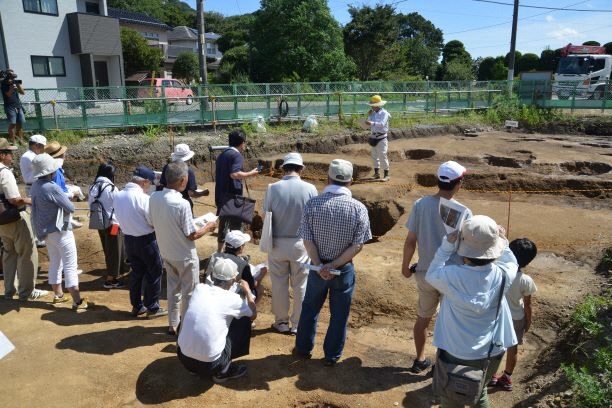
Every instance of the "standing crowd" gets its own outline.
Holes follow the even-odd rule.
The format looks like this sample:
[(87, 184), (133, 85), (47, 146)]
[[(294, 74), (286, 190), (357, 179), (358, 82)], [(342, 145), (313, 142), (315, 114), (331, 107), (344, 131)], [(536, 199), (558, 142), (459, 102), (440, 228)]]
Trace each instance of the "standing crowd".
[[(372, 238), (367, 208), (352, 196), (353, 164), (338, 158), (329, 164), (327, 184), (319, 195), (315, 186), (300, 179), (305, 169), (301, 154), (292, 151), (283, 158), (282, 179), (268, 186), (262, 207), (270, 227), (267, 267), (253, 267), (243, 252), (249, 237), (240, 218), (222, 214), (220, 209), (237, 196), (242, 196), (246, 180), (259, 174), (259, 168), (245, 172), (243, 155), (247, 142), (245, 133), (237, 129), (228, 134), (228, 147), (217, 157), (215, 194), (218, 222), (195, 223), (191, 198), (208, 195), (208, 190), (199, 190), (189, 163), (194, 154), (186, 144), (177, 144), (157, 186), (155, 171), (143, 165), (136, 166), (123, 190), (114, 185), (115, 167), (110, 163), (101, 163), (88, 193), (91, 229), (97, 229), (105, 259), (104, 289), (123, 288), (122, 275), (130, 269), (129, 294), (132, 316), (168, 317), (168, 334), (177, 336), (177, 356), (188, 370), (219, 383), (245, 375), (247, 366), (232, 361), (249, 353), (250, 336), (257, 314), (258, 286), (267, 271), (271, 278), (273, 331), (295, 336), (294, 355), (306, 359), (312, 358), (320, 312), (328, 298), (330, 317), (323, 344), (324, 366), (336, 366), (343, 353), (356, 276), (354, 258)], [(504, 229), (486, 215), (473, 215), (467, 208), (460, 228), (448, 234), (439, 211), (440, 199), (453, 200), (463, 184), (467, 169), (455, 161), (442, 162), (437, 171), (438, 189), (434, 195), (419, 198), (414, 204), (406, 224), (407, 234), (403, 251), (402, 276), (415, 279), (419, 298), (414, 333), (416, 357), (410, 369), (415, 374), (430, 369), (435, 363), (425, 355), (429, 323), (437, 313), (432, 344), (437, 347), (436, 371), (447, 364), (461, 365), (482, 371), (481, 385), (471, 406), (488, 407), (487, 384), (512, 390), (511, 376), (517, 361), (517, 348), (531, 324), (531, 295), (537, 291), (532, 279), (521, 271), (537, 255), (536, 244), (524, 238), (508, 243)], [(77, 251), (73, 230), (82, 226), (73, 217), (75, 209), (72, 200), (85, 198), (80, 188), (67, 181), (62, 169), (66, 148), (40, 135), (33, 135), (20, 163), (27, 197), (21, 197), (11, 167), (16, 146), (0, 138), (0, 237), (3, 244), (5, 299), (36, 300), (51, 294), (35, 287), (38, 259), (37, 246), (46, 245), (49, 258), (48, 278), (55, 305), (70, 301), (75, 312), (87, 310), (93, 305), (79, 290)], [(383, 180), (390, 180), (387, 153), (388, 114), (382, 107), (385, 102), (377, 95), (371, 98), (367, 124), (371, 126), (375, 179), (380, 179), (379, 166), (383, 166)], [(205, 282), (200, 283), (200, 261), (194, 242), (218, 228), (218, 244), (207, 268)], [(442, 394), (442, 407), (464, 406), (449, 393)], [(166, 270), (167, 310), (160, 305), (163, 271)], [(508, 353), (503, 373), (495, 374), (507, 349)]]

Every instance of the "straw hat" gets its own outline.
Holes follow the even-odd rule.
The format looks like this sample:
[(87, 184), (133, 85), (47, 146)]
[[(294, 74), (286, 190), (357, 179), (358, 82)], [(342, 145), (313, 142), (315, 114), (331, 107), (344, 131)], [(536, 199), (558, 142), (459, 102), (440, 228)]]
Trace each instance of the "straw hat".
[(44, 152), (48, 154), (54, 158), (58, 158), (66, 152), (67, 148), (66, 146), (62, 146), (58, 141), (51, 141), (45, 146), (44, 151)]
[(383, 106), (388, 102), (382, 99), (380, 95), (374, 95), (370, 98), (370, 102), (367, 104), (373, 107), (381, 107)]

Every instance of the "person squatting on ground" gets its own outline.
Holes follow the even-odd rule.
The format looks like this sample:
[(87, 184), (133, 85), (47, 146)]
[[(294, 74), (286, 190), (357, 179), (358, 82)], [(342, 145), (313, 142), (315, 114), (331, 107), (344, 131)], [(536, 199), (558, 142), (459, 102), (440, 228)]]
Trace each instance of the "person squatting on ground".
[(380, 168), (382, 164), (384, 170), (383, 181), (389, 181), (388, 141), (387, 134), (388, 135), (390, 115), (383, 107), (386, 103), (379, 95), (373, 95), (368, 104), (371, 108), (368, 113), (368, 117), (365, 124), (370, 126), (371, 134), (369, 142), (372, 147), (372, 157), (374, 164), (374, 179), (380, 179)]
[[(416, 357), (410, 370), (415, 373), (420, 373), (431, 366), (431, 360), (425, 357), (425, 347), (429, 323), (438, 309), (440, 293), (425, 280), (425, 274), (436, 251), (446, 233), (444, 225), (439, 212), (440, 197), (451, 200), (461, 187), (466, 170), (463, 166), (453, 161), (441, 163), (437, 171), (438, 185), (438, 191), (435, 195), (419, 198), (414, 204), (406, 224), (408, 234), (404, 244), (402, 267), (402, 273), (407, 279), (414, 275), (418, 292), (417, 318), (413, 328)], [(415, 266), (410, 264), (417, 248), (418, 244), (418, 262)], [(461, 259), (454, 254), (449, 261), (460, 265)], [(468, 208), (466, 218), (472, 217)]]
[[(196, 198), (209, 195), (209, 190), (205, 189), (200, 191), (197, 184), (195, 173), (191, 167), (190, 163), (195, 153), (190, 148), (187, 144), (181, 144), (176, 144), (175, 149), (170, 158), (172, 162), (181, 161), (185, 162), (188, 166), (188, 182), (185, 188), (181, 193), (184, 199), (188, 201), (193, 213), (193, 204), (192, 197)], [(167, 165), (163, 168), (162, 172), (157, 190), (161, 191), (166, 184), (166, 176), (165, 174)]]
[[(310, 270), (300, 317), (294, 352), (304, 358), (310, 358), (313, 351), (318, 317), (325, 300), (329, 293), (330, 319), (323, 346), (325, 366), (334, 366), (341, 356), (346, 338), (347, 325), (355, 282), (355, 272), (352, 260), (361, 250), (364, 244), (372, 238), (367, 209), (362, 203), (352, 198), (349, 188), (352, 181), (353, 167), (350, 162), (335, 158), (329, 166), (328, 177), (329, 184), (319, 196), (313, 198), (306, 204), (299, 230), (299, 235), (304, 241), (304, 245), (313, 265), (320, 266), (320, 271)], [(332, 274), (332, 270), (340, 271), (338, 275)]]
[[(27, 197), (30, 197), (30, 190), (32, 185), (35, 180), (33, 177), (32, 161), (35, 156), (44, 152), (44, 149), (47, 142), (46, 138), (42, 135), (36, 134), (29, 137), (28, 150), (20, 157), (20, 169), (25, 185), (25, 192)], [(43, 247), (47, 245), (44, 241), (39, 241), (36, 237), (36, 243), (37, 247)]]
[(20, 100), (19, 95), (25, 95), (25, 91), (20, 80), (16, 80), (17, 76), (12, 69), (7, 69), (4, 78), (0, 84), (0, 89), (2, 93), (4, 110), (7, 118), (8, 126), (8, 138), (11, 143), (14, 143), (22, 140), (22, 130), (26, 120), (24, 110)]
[(499, 386), (508, 391), (512, 391), (512, 381), (511, 377), (518, 361), (518, 345), (523, 344), (523, 337), (528, 331), (531, 325), (532, 319), (531, 296), (538, 290), (532, 278), (521, 270), (537, 256), (537, 248), (534, 242), (526, 238), (521, 238), (510, 241), (509, 248), (513, 253), (517, 260), (519, 268), (517, 275), (509, 290), (506, 294), (506, 298), (512, 315), (514, 330), (517, 337), (518, 344), (509, 348), (506, 355), (505, 367), (502, 374), (494, 374), (489, 384), (491, 386)]
[[(55, 175), (55, 179), (53, 181), (60, 186), (63, 191), (67, 194), (70, 200), (77, 199), (83, 201), (85, 197), (80, 187), (72, 183), (69, 179), (67, 181), (63, 168), (67, 147), (62, 145), (56, 141), (50, 141), (45, 147), (44, 152), (52, 156), (55, 160), (59, 162), (59, 167)], [(73, 223), (76, 229), (82, 226), (80, 223)]]
[[(216, 159), (216, 168), (215, 175), (216, 179), (215, 188), (215, 203), (218, 215), (225, 202), (233, 198), (234, 196), (243, 194), (243, 185), (242, 180), (259, 175), (259, 170), (256, 168), (248, 172), (243, 171), (244, 159), (242, 155), (246, 148), (246, 134), (241, 130), (234, 130), (228, 134), (229, 148), (223, 151)], [(227, 231), (234, 230), (242, 230), (242, 222), (239, 218), (219, 216), (218, 247), (217, 252), (222, 252), (223, 243)]]
[[(136, 317), (144, 314), (148, 317), (156, 317), (165, 316), (168, 312), (159, 305), (159, 299), (161, 294), (163, 265), (149, 209), (149, 195), (146, 193), (155, 181), (155, 174), (153, 170), (141, 165), (134, 170), (131, 180), (125, 185), (124, 189), (115, 195), (113, 203), (116, 218), (119, 223), (124, 234), (124, 243), (128, 259), (130, 260), (131, 272), (129, 289), (132, 308), (132, 315)], [(143, 283), (144, 285), (144, 300), (143, 297)]]
[[(451, 363), (464, 365), (476, 368), (483, 368), (492, 343), (491, 360), (485, 375), (485, 384), (489, 381), (498, 368), (506, 349), (517, 344), (512, 324), (512, 318), (506, 298), (502, 296), (498, 314), (498, 304), (501, 294), (507, 292), (516, 276), (518, 265), (505, 237), (505, 231), (492, 219), (483, 215), (477, 215), (463, 222), (460, 232), (455, 231), (444, 238), (431, 263), (425, 277), (426, 281), (442, 294), (440, 312), (436, 320), (433, 337), (433, 343), (439, 350), (441, 358)], [(440, 408), (463, 408), (464, 404), (442, 397)], [(489, 404), (486, 385), (475, 408), (487, 408)], [(464, 260), (462, 265), (446, 264), (454, 252)], [(502, 288), (502, 279), (505, 274), (505, 282)]]
[(104, 229), (97, 229), (104, 254), (106, 269), (106, 275), (103, 287), (107, 289), (123, 288), (126, 284), (119, 279), (122, 273), (127, 271), (123, 234), (118, 226), (121, 225), (117, 219), (114, 208), (114, 199), (118, 191), (114, 184), (115, 166), (110, 163), (103, 163), (99, 165), (94, 181), (89, 188), (88, 201), (90, 208), (95, 200), (98, 200), (102, 205), (110, 221), (111, 225)]
[[(238, 269), (235, 263), (229, 259), (218, 258), (212, 268), (212, 285), (206, 284), (198, 284), (193, 291), (192, 297), (183, 320), (178, 338), (177, 356), (186, 369), (204, 378), (212, 377), (213, 381), (221, 383), (231, 379), (240, 377), (246, 374), (247, 368), (244, 364), (233, 363), (232, 359), (245, 355), (237, 350), (232, 340), (238, 336), (246, 342), (247, 350), (250, 337), (234, 332), (244, 326), (234, 325), (235, 320), (246, 317), (250, 319), (246, 327), (250, 328), (250, 321), (256, 319), (256, 307), (254, 297), (245, 281), (238, 278)], [(238, 281), (243, 297), (231, 290)]]
[(249, 263), (249, 257), (243, 255), (245, 244), (252, 239), (249, 235), (239, 230), (232, 230), (226, 234), (224, 242), (224, 249), (222, 253), (214, 253), (209, 262), (206, 273), (209, 278), (212, 276), (212, 268), (217, 259), (224, 258), (232, 260), (237, 266), (239, 273), (238, 278), (247, 282), (252, 293), (258, 300), (257, 290), (261, 281), (267, 272), (267, 268), (263, 267), (257, 269)]
[[(59, 186), (52, 181), (59, 164), (49, 155), (45, 153), (36, 156), (33, 160), (34, 176), (37, 180), (32, 186), (32, 216), (38, 238), (46, 240), (49, 263), (48, 280), (54, 291), (54, 304), (67, 302), (73, 300), (72, 309), (76, 311), (89, 309), (91, 305), (85, 297), (81, 297), (77, 269), (77, 249), (70, 219), (70, 215), (74, 212), (74, 206)], [(64, 276), (65, 286), (71, 296), (64, 294), (62, 288), (62, 271)]]
[[(4, 138), (0, 138), (0, 200), (6, 211), (15, 207), (19, 208), (19, 218), (14, 221), (4, 224), (0, 224), (0, 237), (3, 246), (2, 259), (4, 276), (5, 298), (12, 299), (17, 291), (20, 300), (35, 300), (49, 294), (44, 290), (35, 289), (38, 268), (38, 252), (36, 248), (35, 240), (30, 221), (30, 215), (21, 209), (33, 202), (29, 197), (21, 197), (16, 180), (10, 168), (13, 162), (13, 154), (18, 148), (12, 145)], [(15, 277), (18, 281), (18, 289), (15, 288)]]
[(153, 193), (150, 198), (149, 209), (159, 248), (167, 274), (167, 287), (169, 334), (176, 334), (181, 318), (185, 313), (192, 293), (199, 280), (199, 260), (194, 241), (215, 229), (216, 223), (211, 221), (198, 230), (195, 224), (189, 204), (182, 196), (180, 192), (184, 190), (188, 181), (188, 171), (186, 163), (181, 161), (169, 163), (167, 167), (166, 177), (167, 185), (163, 190)]
[[(309, 272), (307, 268), (300, 267), (300, 263), (306, 263), (310, 261), (302, 240), (298, 235), (298, 230), (306, 203), (318, 194), (316, 188), (312, 184), (302, 181), (300, 177), (304, 169), (302, 156), (298, 153), (289, 153), (284, 158), (282, 168), (284, 175), (280, 181), (270, 184), (264, 199), (263, 210), (272, 213), (272, 226), (273, 248), (268, 254), (268, 265), (270, 272), (272, 295), (272, 312), (275, 318), (272, 328), (281, 333), (297, 333), (298, 325)], [(290, 307), (289, 284), (293, 291), (293, 310), (289, 316)]]

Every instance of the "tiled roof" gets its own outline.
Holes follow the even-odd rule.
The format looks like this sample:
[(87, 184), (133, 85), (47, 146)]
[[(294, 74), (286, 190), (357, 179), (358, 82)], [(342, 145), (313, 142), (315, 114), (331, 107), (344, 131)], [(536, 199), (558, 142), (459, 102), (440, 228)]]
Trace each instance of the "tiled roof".
[(114, 8), (108, 7), (108, 16), (116, 18), (120, 20), (120, 22), (150, 26), (152, 26), (163, 29), (169, 30), (173, 29), (170, 26), (144, 13), (135, 12)]
[[(197, 41), (198, 35), (197, 30), (190, 27), (184, 26), (177, 26), (172, 29), (168, 34), (168, 42), (179, 40), (190, 40)], [(207, 32), (209, 33), (205, 33), (205, 39), (210, 40), (216, 40), (221, 37), (220, 35), (212, 32)]]

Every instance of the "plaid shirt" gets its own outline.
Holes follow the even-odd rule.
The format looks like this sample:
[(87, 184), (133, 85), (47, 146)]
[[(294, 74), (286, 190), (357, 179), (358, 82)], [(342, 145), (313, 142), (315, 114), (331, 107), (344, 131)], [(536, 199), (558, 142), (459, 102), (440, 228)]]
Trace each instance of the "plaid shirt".
[(363, 244), (372, 238), (367, 208), (360, 202), (352, 198), (349, 189), (341, 188), (338, 192), (333, 193), (326, 190), (322, 195), (310, 199), (306, 205), (298, 232), (299, 236), (303, 239), (314, 243), (316, 247), (321, 260), (331, 261), (337, 258), (350, 246), (356, 244)]

